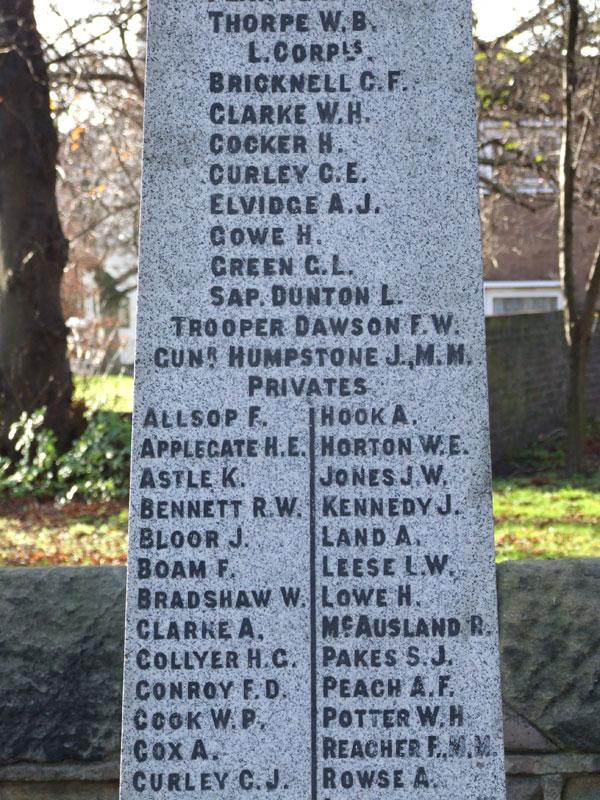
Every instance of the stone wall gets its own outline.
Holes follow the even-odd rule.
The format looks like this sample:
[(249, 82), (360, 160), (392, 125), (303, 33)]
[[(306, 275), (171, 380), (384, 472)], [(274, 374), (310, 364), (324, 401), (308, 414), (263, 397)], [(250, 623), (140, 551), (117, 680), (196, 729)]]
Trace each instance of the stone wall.
[[(118, 792), (120, 714), (125, 586), (125, 569), (120, 567), (0, 569), (0, 800), (116, 800)], [(598, 800), (600, 796), (600, 604), (600, 559), (506, 562), (498, 567), (501, 656), (505, 710), (505, 742), (509, 800)]]
[[(540, 434), (546, 434), (566, 424), (566, 394), (568, 369), (567, 354), (562, 328), (562, 313), (555, 313), (489, 317), (486, 321), (492, 455), (494, 462), (499, 462), (531, 442)], [(600, 416), (600, 328), (594, 335), (588, 363), (588, 414)]]
[(598, 800), (600, 796), (600, 631), (597, 622), (600, 611), (600, 559), (505, 562), (498, 567), (500, 643), (505, 717), (505, 744), (509, 800)]

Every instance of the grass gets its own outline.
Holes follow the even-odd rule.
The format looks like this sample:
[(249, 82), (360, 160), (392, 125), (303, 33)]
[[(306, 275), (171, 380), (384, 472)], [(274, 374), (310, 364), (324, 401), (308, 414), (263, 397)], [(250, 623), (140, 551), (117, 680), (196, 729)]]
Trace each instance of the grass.
[(498, 479), (494, 481), (494, 504), (496, 555), (497, 560), (510, 560), (526, 558), (565, 558), (600, 557), (600, 472), (595, 478), (566, 481), (556, 474), (514, 477), (509, 479)]
[[(569, 480), (564, 477), (564, 437), (555, 433), (516, 456), (509, 468), (512, 474), (494, 479), (494, 504), (496, 555), (498, 561), (528, 558), (563, 558), (600, 557), (600, 422), (590, 428), (588, 439), (590, 466), (595, 470), (591, 476)], [(124, 501), (101, 504), (72, 503), (60, 508), (51, 503), (40, 503), (35, 500), (14, 498), (3, 502), (0, 514), (0, 566), (124, 564), (127, 558), (127, 509)], [(77, 396), (89, 403), (119, 411), (131, 411), (133, 386), (131, 377), (77, 378)]]
[(124, 503), (118, 502), (89, 504), (74, 502), (63, 508), (53, 504), (15, 499), (7, 502), (3, 499), (3, 509), (0, 515), (0, 567), (78, 565), (104, 565), (125, 564), (127, 560), (127, 509)]
[(565, 431), (557, 430), (540, 438), (530, 447), (515, 455), (508, 466), (512, 474), (507, 478), (495, 478), (494, 483), (494, 506), (496, 553), (497, 560), (512, 560), (526, 558), (567, 558), (600, 557), (600, 419), (589, 422), (586, 438), (589, 472), (588, 476), (565, 477)]
[[(522, 476), (494, 480), (494, 500), (496, 555), (498, 561), (528, 558), (563, 558), (600, 557), (600, 472), (595, 478), (569, 483), (556, 476)], [(127, 509), (125, 503), (94, 504), (72, 503), (60, 509), (51, 503), (39, 503), (29, 500), (12, 500), (0, 515), (0, 566), (25, 566), (125, 564), (127, 559)]]
[(74, 380), (75, 386), (74, 399), (83, 401), (89, 407), (95, 407), (118, 412), (133, 412), (133, 377), (122, 375), (110, 376), (76, 376)]

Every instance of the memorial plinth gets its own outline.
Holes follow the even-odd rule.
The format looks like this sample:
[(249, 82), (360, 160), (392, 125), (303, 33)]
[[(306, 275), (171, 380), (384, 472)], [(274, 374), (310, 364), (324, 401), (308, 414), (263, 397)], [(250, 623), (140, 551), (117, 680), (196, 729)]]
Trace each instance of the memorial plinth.
[(501, 800), (504, 796), (476, 151), (470, 3), (466, 0), (346, 3), (150, 0), (129, 560), (121, 799), (199, 797), (306, 800), (378, 799)]

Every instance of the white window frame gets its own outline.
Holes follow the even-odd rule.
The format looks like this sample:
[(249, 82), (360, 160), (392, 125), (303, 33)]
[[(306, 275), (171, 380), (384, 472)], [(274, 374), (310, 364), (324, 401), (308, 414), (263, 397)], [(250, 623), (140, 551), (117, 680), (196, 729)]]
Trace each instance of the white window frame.
[[(562, 310), (564, 306), (561, 283), (557, 280), (539, 281), (484, 281), (484, 307), (486, 316), (499, 316), (494, 311), (494, 299), (501, 298), (512, 298), (551, 297), (557, 299), (557, 310)], [(523, 312), (527, 313), (538, 313), (536, 312)]]

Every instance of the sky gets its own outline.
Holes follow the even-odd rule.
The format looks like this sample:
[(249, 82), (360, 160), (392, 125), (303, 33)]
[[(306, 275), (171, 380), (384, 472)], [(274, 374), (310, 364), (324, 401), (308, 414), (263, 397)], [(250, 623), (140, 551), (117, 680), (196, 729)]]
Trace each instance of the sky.
[(514, 28), (522, 18), (528, 17), (537, 7), (535, 0), (473, 0), (473, 9), (478, 19), (477, 35), (484, 40), (491, 39), (506, 33)]
[[(473, 8), (479, 20), (478, 35), (484, 39), (490, 39), (503, 34), (512, 29), (522, 17), (527, 17), (536, 6), (535, 0), (473, 0)], [(65, 17), (72, 18), (83, 15), (94, 8), (94, 0), (55, 0)], [(49, 11), (52, 0), (35, 0), (36, 15), (39, 28), (43, 35), (48, 35), (53, 32), (49, 29), (52, 25), (53, 19)]]

